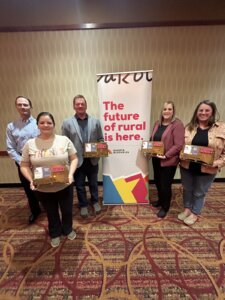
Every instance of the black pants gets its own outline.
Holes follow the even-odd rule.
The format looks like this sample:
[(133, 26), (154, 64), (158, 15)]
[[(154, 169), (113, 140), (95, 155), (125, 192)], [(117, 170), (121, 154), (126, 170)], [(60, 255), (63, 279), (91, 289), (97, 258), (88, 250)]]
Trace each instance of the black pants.
[[(46, 192), (42, 192), (36, 191), (36, 195), (39, 201), (41, 202), (47, 213), (48, 223), (49, 234), (51, 238), (58, 237), (62, 235), (68, 235), (72, 230), (73, 218), (72, 214), (73, 202), (73, 183), (64, 189), (57, 192), (48, 193)], [(61, 219), (60, 217), (59, 208), (61, 212)]]
[(18, 174), (22, 185), (26, 194), (28, 201), (31, 213), (35, 216), (39, 214), (41, 210), (40, 208), (38, 199), (36, 197), (35, 192), (33, 192), (30, 188), (30, 183), (23, 175), (20, 170), (20, 166), (16, 163), (16, 165), (18, 169)]
[(89, 189), (91, 196), (91, 203), (93, 204), (97, 202), (98, 202), (98, 165), (93, 166), (91, 163), (90, 159), (86, 158), (85, 158), (82, 164), (79, 168), (76, 169), (74, 176), (74, 180), (77, 192), (78, 201), (79, 203), (79, 207), (86, 207), (88, 206), (87, 193), (86, 195), (85, 180), (87, 176), (88, 181)]
[(160, 159), (158, 158), (153, 157), (152, 160), (154, 174), (154, 178), (156, 186), (158, 193), (158, 199), (159, 203), (163, 209), (167, 212), (169, 210), (171, 201), (172, 193), (172, 183), (176, 170), (176, 166), (161, 167), (160, 164)]

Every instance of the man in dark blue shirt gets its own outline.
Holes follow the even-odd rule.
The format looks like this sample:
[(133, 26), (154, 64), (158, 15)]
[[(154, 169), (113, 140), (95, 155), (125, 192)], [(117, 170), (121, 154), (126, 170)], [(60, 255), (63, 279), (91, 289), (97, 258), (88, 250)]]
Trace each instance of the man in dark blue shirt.
[(85, 180), (87, 176), (89, 188), (91, 196), (91, 202), (93, 206), (95, 213), (97, 214), (101, 212), (101, 207), (98, 202), (98, 164), (99, 158), (83, 158), (84, 148), (84, 144), (94, 142), (100, 142), (104, 141), (101, 126), (99, 120), (95, 118), (90, 116), (86, 113), (87, 109), (87, 103), (85, 98), (81, 95), (76, 95), (73, 100), (73, 105), (75, 112), (74, 116), (64, 121), (62, 127), (62, 134), (67, 136), (74, 144), (77, 151), (78, 159), (78, 166), (76, 171), (74, 175), (75, 184), (77, 192), (78, 199), (82, 217), (86, 217), (89, 215), (88, 208), (88, 204), (85, 186)]

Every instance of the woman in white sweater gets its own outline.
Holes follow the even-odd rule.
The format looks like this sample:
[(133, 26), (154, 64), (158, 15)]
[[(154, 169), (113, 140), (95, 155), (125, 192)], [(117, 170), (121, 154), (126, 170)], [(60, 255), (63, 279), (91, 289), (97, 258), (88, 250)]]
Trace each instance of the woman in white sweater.
[[(22, 173), (30, 182), (30, 188), (36, 191), (36, 195), (38, 199), (42, 204), (47, 212), (49, 233), (52, 247), (57, 247), (60, 243), (60, 236), (64, 235), (68, 237), (68, 239), (73, 240), (76, 236), (76, 234), (72, 227), (73, 187), (73, 175), (76, 169), (78, 160), (77, 158), (76, 151), (72, 142), (67, 137), (54, 134), (55, 122), (53, 116), (48, 112), (41, 112), (37, 118), (37, 124), (41, 134), (38, 137), (28, 140), (23, 149), (22, 154), (22, 158), (20, 167)], [(34, 173), (38, 174), (38, 178), (45, 177), (44, 172), (50, 172), (53, 168), (57, 169), (68, 175), (68, 179), (63, 182), (56, 182), (49, 184), (47, 181), (37, 186), (34, 183)], [(59, 212), (59, 208), (61, 212), (61, 218)]]

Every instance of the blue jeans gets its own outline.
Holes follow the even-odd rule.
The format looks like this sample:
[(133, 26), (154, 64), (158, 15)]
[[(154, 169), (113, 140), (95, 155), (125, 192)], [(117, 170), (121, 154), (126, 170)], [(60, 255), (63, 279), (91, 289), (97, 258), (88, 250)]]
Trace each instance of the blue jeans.
[(180, 169), (181, 175), (181, 180), (183, 187), (183, 197), (184, 207), (190, 209), (192, 213), (198, 215), (200, 214), (205, 202), (205, 196), (214, 179), (216, 174), (211, 174), (197, 175), (187, 169), (185, 169), (181, 167)]
[(91, 196), (91, 200), (92, 204), (98, 202), (98, 165), (93, 166), (88, 158), (85, 158), (81, 166), (75, 171), (74, 178), (77, 194), (80, 209), (82, 207), (86, 207), (88, 206), (88, 202), (86, 193), (85, 182), (87, 176), (88, 181), (89, 189)]

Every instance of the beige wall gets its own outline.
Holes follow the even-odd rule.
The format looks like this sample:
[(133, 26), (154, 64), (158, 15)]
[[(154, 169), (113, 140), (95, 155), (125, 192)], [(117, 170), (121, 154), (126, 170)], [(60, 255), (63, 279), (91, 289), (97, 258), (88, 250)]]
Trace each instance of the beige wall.
[[(56, 120), (58, 134), (63, 119), (73, 114), (72, 105), (72, 99), (74, 95), (80, 93), (85, 95), (88, 101), (88, 111), (95, 116), (99, 115), (96, 79), (96, 73), (154, 69), (151, 123), (157, 119), (162, 103), (166, 100), (170, 99), (175, 101), (177, 109), (177, 115), (186, 123), (190, 118), (197, 103), (204, 98), (212, 99), (216, 102), (221, 115), (221, 120), (225, 121), (225, 106), (223, 102), (225, 98), (225, 26), (198, 26), (194, 27), (170, 27), (123, 29), (114, 29), (78, 31), (33, 32), (13, 33), (0, 33), (0, 85), (1, 97), (0, 124), (2, 132), (0, 136), (0, 151), (5, 151), (5, 128), (8, 122), (17, 117), (14, 105), (14, 100), (17, 95), (24, 95), (30, 97), (34, 105), (33, 116), (43, 110), (52, 112)], [(7, 158), (0, 158), (1, 167), (0, 178), (0, 183), (13, 183), (18, 181), (14, 164)], [(218, 177), (225, 177), (225, 170), (218, 175)], [(179, 178), (178, 172), (175, 178)]]

